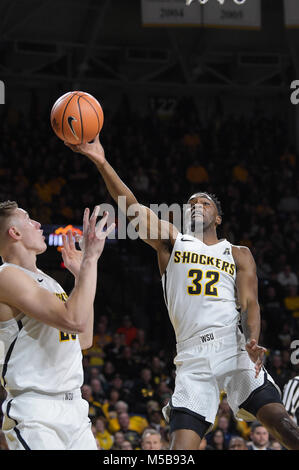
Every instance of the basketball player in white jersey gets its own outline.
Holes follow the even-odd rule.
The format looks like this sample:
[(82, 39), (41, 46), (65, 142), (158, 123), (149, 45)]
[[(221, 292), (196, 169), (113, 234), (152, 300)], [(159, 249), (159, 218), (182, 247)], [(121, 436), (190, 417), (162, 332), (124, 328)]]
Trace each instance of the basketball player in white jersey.
[(7, 392), (7, 397), (2, 407), (4, 417), (2, 427), (10, 450), (59, 450), (82, 449), (97, 450), (88, 415), (88, 402), (82, 399), (80, 388), (83, 382), (83, 374), (81, 349), (91, 347), (93, 334), (93, 305), (95, 296), (97, 279), (97, 264), (103, 250), (106, 237), (113, 227), (103, 230), (108, 214), (103, 217), (96, 231), (96, 219), (99, 213), (98, 205), (90, 217), (88, 208), (84, 211), (82, 253), (76, 249), (70, 232), (64, 237), (63, 258), (65, 265), (75, 276), (75, 286), (69, 297), (56, 281), (37, 268), (36, 263), (36, 256), (46, 251), (46, 244), (40, 224), (30, 218), (29, 214), (14, 202), (8, 201), (0, 204), (0, 253), (3, 263), (0, 267), (0, 340), (5, 353), (0, 366), (1, 382)]
[[(195, 450), (199, 448), (200, 441), (214, 422), (218, 407), (220, 391), (226, 391), (229, 404), (236, 415), (251, 421), (258, 419), (287, 449), (299, 449), (299, 430), (289, 417), (281, 401), (279, 390), (263, 366), (264, 348), (258, 345), (260, 330), (260, 311), (258, 301), (256, 268), (254, 260), (248, 248), (231, 245), (227, 240), (218, 240), (216, 229), (222, 220), (220, 204), (215, 197), (206, 193), (197, 193), (190, 197), (190, 225), (202, 228), (192, 234), (181, 234), (174, 225), (159, 219), (150, 209), (140, 205), (128, 187), (124, 184), (108, 162), (98, 137), (93, 143), (74, 146), (66, 144), (74, 151), (82, 153), (94, 162), (103, 178), (109, 192), (117, 203), (120, 196), (126, 197), (126, 209), (133, 205), (137, 209), (139, 232), (148, 234), (143, 239), (157, 251), (166, 304), (176, 337), (177, 345), (175, 390), (169, 403), (163, 410), (164, 416), (170, 422), (171, 450)], [(236, 287), (240, 315), (235, 296)], [(238, 326), (241, 319), (243, 334)]]

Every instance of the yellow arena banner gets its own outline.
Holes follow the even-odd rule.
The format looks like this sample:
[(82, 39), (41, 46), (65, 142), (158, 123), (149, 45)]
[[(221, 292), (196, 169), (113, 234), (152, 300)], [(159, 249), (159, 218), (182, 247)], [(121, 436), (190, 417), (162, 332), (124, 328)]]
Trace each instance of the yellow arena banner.
[(299, 1), (297, 0), (284, 0), (284, 10), (285, 24), (287, 28), (298, 28), (299, 26)]

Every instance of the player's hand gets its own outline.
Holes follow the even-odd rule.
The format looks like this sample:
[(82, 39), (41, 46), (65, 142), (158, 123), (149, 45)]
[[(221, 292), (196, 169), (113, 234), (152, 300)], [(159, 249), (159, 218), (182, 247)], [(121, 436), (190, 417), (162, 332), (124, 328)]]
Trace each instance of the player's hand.
[(67, 234), (62, 234), (63, 248), (62, 246), (61, 252), (64, 264), (67, 269), (76, 277), (78, 276), (81, 264), (82, 258), (82, 251), (77, 249), (76, 248), (74, 240), (74, 235), (77, 242), (80, 236), (77, 233), (73, 234), (71, 230), (68, 230)]
[(83, 256), (99, 258), (101, 256), (105, 243), (107, 236), (113, 231), (115, 227), (115, 223), (112, 223), (104, 232), (104, 227), (106, 226), (109, 213), (106, 211), (103, 217), (97, 225), (96, 222), (100, 210), (100, 206), (96, 206), (93, 211), (92, 215), (90, 217), (90, 212), (88, 208), (85, 209), (83, 219), (83, 239), (81, 245), (83, 252)]
[(256, 373), (255, 377), (257, 378), (262, 367), (263, 363), (263, 359), (264, 355), (267, 350), (263, 347), (258, 345), (256, 341), (257, 340), (252, 339), (250, 342), (246, 343), (245, 347), (251, 360), (255, 363), (255, 369)]
[(80, 144), (75, 145), (64, 142), (65, 145), (70, 148), (73, 152), (78, 153), (80, 153), (86, 156), (90, 159), (95, 163), (100, 165), (104, 164), (106, 160), (105, 157), (105, 153), (99, 139), (99, 135), (97, 135), (95, 139), (90, 143)]

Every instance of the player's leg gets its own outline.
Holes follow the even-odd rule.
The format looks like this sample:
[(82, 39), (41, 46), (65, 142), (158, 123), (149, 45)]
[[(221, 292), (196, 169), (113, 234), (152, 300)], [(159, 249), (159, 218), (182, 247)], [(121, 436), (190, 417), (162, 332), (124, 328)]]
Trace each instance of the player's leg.
[(86, 418), (77, 422), (77, 426), (74, 426), (74, 433), (72, 437), (71, 442), (67, 450), (98, 450), (96, 441), (91, 429), (91, 424), (90, 420), (86, 416)]
[(88, 415), (89, 410), (89, 406), (88, 402), (80, 397), (79, 399), (74, 400), (69, 408), (67, 416), (67, 420), (69, 423), (69, 429), (71, 429), (71, 434), (67, 448), (67, 450), (98, 450), (97, 447), (96, 441), (91, 429), (91, 421)]
[(170, 450), (198, 450), (201, 440), (211, 425), (212, 424), (208, 422), (202, 417), (196, 416), (185, 411), (171, 410), (170, 417)]
[[(2, 429), (5, 435), (8, 446), (10, 450), (64, 450), (65, 448), (61, 440), (54, 427), (48, 426), (46, 422), (42, 419), (42, 411), (41, 407), (30, 400), (19, 399), (11, 399), (5, 402)], [(44, 410), (49, 408), (49, 400), (42, 400), (45, 404)], [(41, 402), (41, 399), (36, 401)]]
[(181, 373), (181, 367), (176, 378), (176, 383), (174, 392), (170, 401), (162, 410), (165, 420), (170, 426), (170, 450), (198, 450), (202, 438), (214, 422), (219, 403), (219, 390), (216, 382), (207, 370), (207, 376), (209, 380), (201, 379), (201, 373), (193, 374)]
[(255, 374), (254, 365), (250, 360), (247, 353), (243, 352), (238, 356), (238, 365), (242, 367), (236, 367), (227, 386), (228, 402), (237, 417), (247, 420), (259, 420), (274, 437), (284, 446), (289, 449), (299, 449), (299, 432), (298, 428), (288, 415), (281, 401), (281, 395), (277, 386), (264, 367), (256, 379)]
[(259, 422), (264, 425), (271, 435), (272, 435), (285, 447), (290, 450), (299, 450), (299, 427), (295, 423), (290, 417), (282, 403), (269, 403), (260, 407), (256, 415)]
[(164, 417), (170, 426), (171, 450), (198, 450), (201, 440), (215, 419), (219, 403), (219, 390), (217, 382), (211, 369), (210, 362), (211, 355), (215, 352), (211, 344), (205, 345), (201, 345), (197, 337), (190, 340), (177, 344), (178, 354), (175, 359), (176, 370), (175, 389), (170, 401), (162, 410)]
[(170, 445), (170, 450), (198, 450), (201, 440), (200, 436), (195, 432), (191, 430), (186, 429), (182, 429), (180, 430), (175, 431), (171, 434)]
[(78, 438), (74, 439), (70, 447), (68, 447), (68, 450), (98, 450), (95, 438), (91, 430), (90, 425), (84, 428), (78, 437)]
[(245, 401), (239, 407), (254, 416), (285, 448), (292, 450), (299, 450), (299, 429), (289, 416), (282, 403), (279, 391), (269, 378), (269, 376), (264, 370), (265, 378), (264, 384), (253, 391)]

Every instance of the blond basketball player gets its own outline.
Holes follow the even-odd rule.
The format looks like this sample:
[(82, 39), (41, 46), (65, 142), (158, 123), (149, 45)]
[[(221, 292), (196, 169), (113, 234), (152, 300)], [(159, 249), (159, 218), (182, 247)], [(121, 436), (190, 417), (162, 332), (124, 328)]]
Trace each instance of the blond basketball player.
[[(95, 163), (115, 201), (121, 196), (125, 196), (127, 209), (134, 204), (138, 213), (139, 233), (146, 233), (144, 240), (156, 250), (167, 307), (177, 340), (176, 373), (175, 390), (169, 403), (163, 410), (165, 418), (170, 421), (171, 450), (195, 450), (199, 448), (200, 440), (214, 422), (218, 407), (220, 391), (224, 390), (227, 394), (229, 404), (236, 415), (249, 420), (258, 419), (287, 449), (299, 449), (299, 429), (289, 417), (281, 402), (279, 390), (263, 366), (264, 348), (258, 345), (260, 330), (260, 311), (258, 301), (256, 267), (251, 253), (246, 247), (234, 246), (226, 239), (219, 240), (216, 231), (222, 220), (220, 203), (212, 194), (198, 193), (189, 197), (191, 233), (182, 234), (170, 223), (160, 220), (150, 209), (140, 205), (133, 194), (121, 180), (108, 162), (98, 138), (92, 143), (69, 147), (74, 151), (82, 153)], [(235, 289), (241, 311), (240, 316), (235, 297)], [(240, 318), (243, 332), (238, 327)]]
[(95, 228), (100, 206), (96, 206), (90, 218), (89, 209), (85, 210), (83, 222), (83, 252), (76, 250), (71, 233), (64, 237), (63, 257), (65, 265), (75, 276), (75, 286), (69, 298), (56, 281), (37, 268), (35, 258), (46, 250), (46, 246), (40, 224), (30, 218), (29, 214), (14, 202), (8, 201), (0, 204), (0, 252), (3, 262), (0, 268), (0, 339), (4, 347), (4, 363), (0, 364), (1, 382), (7, 392), (7, 397), (2, 407), (4, 417), (2, 427), (10, 450), (44, 450), (97, 449), (88, 414), (88, 403), (82, 399), (80, 390), (83, 380), (82, 355), (81, 350), (91, 346), (93, 334), (93, 305), (95, 296), (97, 279), (97, 264), (103, 250), (106, 237), (113, 227), (104, 232), (102, 227), (106, 224), (108, 213), (101, 221), (96, 233)]

